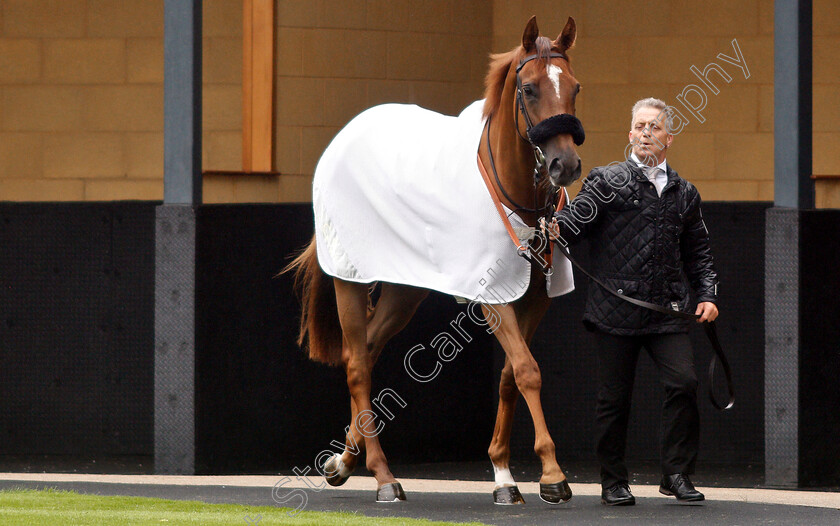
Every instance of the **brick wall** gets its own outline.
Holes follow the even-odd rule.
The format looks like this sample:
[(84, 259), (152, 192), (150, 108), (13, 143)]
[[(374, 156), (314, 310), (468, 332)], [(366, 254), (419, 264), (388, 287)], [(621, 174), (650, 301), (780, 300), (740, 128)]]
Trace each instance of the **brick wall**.
[(64, 200), (161, 199), (163, 100), (162, 75), (162, 2), (142, 0), (4, 0), (0, 5), (0, 199), (28, 201)]
[(276, 136), (275, 166), (283, 175), (280, 182), (282, 199), (307, 201), (311, 199), (311, 177), (320, 154), (338, 130), (355, 115), (367, 107), (386, 102), (415, 103), (444, 113), (455, 113), (482, 96), (486, 59), (490, 44), (491, 8), (490, 3), (478, 0), (459, 1), (433, 0), (420, 2), (407, 0), (354, 0), (338, 2), (327, 0), (282, 0), (278, 2)]
[[(814, 124), (813, 173), (818, 174), (827, 174), (840, 175), (840, 90), (837, 73), (840, 68), (840, 55), (837, 50), (840, 49), (840, 4), (829, 0), (815, 0), (813, 21), (814, 29), (813, 69), (814, 89)], [(828, 208), (840, 208), (840, 179), (817, 181), (816, 190), (817, 207)]]
[[(706, 200), (771, 200), (773, 196), (773, 0), (651, 1), (643, 6), (632, 0), (467, 0), (277, 0), (275, 169), (283, 175), (271, 177), (206, 176), (203, 188), (206, 202), (309, 201), (311, 176), (320, 153), (341, 126), (362, 109), (383, 102), (411, 102), (452, 114), (481, 96), (488, 52), (506, 51), (518, 43), (527, 17), (536, 13), (543, 35), (556, 36), (570, 14), (578, 21), (578, 44), (571, 54), (575, 73), (584, 86), (577, 109), (587, 131), (587, 143), (580, 149), (586, 170), (622, 158), (630, 107), (636, 99), (653, 94), (677, 106), (675, 98), (688, 84), (701, 84), (688, 67), (718, 63), (733, 77), (730, 83), (710, 74), (721, 93), (709, 96), (703, 123), (692, 121), (677, 138), (668, 160), (699, 187)], [(3, 0), (0, 4), (0, 200), (74, 200), (161, 199), (163, 162), (163, 0)], [(241, 169), (242, 0), (204, 0), (204, 133), (203, 166), (207, 171)], [(814, 173), (840, 174), (840, 90), (837, 85), (840, 5), (830, 0), (814, 1)], [(733, 56), (732, 40), (736, 38), (751, 73), (747, 80), (739, 69), (716, 58), (720, 52)]]
[[(163, 195), (163, 0), (3, 0), (0, 4), (0, 200), (29, 201), (87, 201), (124, 199), (161, 200)], [(239, 169), (241, 153), (241, 73), (242, 47), (241, 0), (205, 0), (204, 7), (205, 100), (203, 165), (224, 169)], [(224, 200), (212, 180), (205, 187), (211, 198)], [(276, 189), (270, 200), (277, 200)]]
[[(653, 0), (641, 4), (632, 0), (542, 1), (526, 2), (494, 1), (494, 49), (508, 49), (518, 42), (527, 17), (536, 13), (543, 33), (556, 37), (569, 15), (576, 19), (578, 30), (577, 48), (571, 52), (573, 68), (584, 87), (578, 98), (578, 113), (587, 131), (587, 143), (580, 149), (585, 171), (623, 158), (630, 121), (630, 108), (640, 97), (655, 96), (685, 112), (691, 122), (676, 138), (668, 157), (678, 171), (697, 184), (705, 200), (773, 200), (773, 0), (711, 0), (700, 2)], [(840, 94), (835, 73), (840, 63), (836, 50), (840, 44), (840, 5), (830, 0), (814, 1), (814, 173), (840, 173)], [(708, 98), (703, 124), (689, 115), (675, 98), (689, 83), (702, 86)], [(711, 61), (721, 66), (733, 79), (728, 83), (713, 73), (708, 76), (721, 92), (714, 96), (689, 69), (693, 65), (702, 71)], [(749, 79), (736, 67), (717, 58), (718, 53), (734, 56), (731, 40), (736, 38), (750, 72)]]

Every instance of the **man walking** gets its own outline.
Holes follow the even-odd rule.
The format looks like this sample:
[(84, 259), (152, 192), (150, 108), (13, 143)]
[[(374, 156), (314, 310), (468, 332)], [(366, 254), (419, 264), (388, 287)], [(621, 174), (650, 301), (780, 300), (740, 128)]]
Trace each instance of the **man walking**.
[[(592, 169), (576, 199), (556, 215), (548, 230), (558, 243), (571, 245), (583, 237), (589, 238), (593, 275), (621, 294), (684, 312), (689, 310), (689, 285), (696, 295), (698, 322), (716, 319), (717, 277), (701, 212), (699, 192), (666, 163), (666, 155), (674, 140), (668, 129), (667, 105), (659, 99), (647, 98), (634, 104), (629, 135), (633, 155), (625, 162)], [(596, 284), (590, 283), (583, 321), (593, 335), (598, 351), (598, 387), (596, 411), (596, 452), (601, 467), (602, 503), (608, 505), (632, 505), (636, 502), (630, 490), (624, 458), (630, 405), (638, 354), (643, 347), (657, 366), (665, 392), (661, 424), (661, 492), (683, 501), (702, 501), (705, 495), (696, 490), (688, 476), (694, 472), (699, 440), (699, 418), (696, 393), (698, 385), (688, 331), (689, 321), (644, 309), (617, 298)]]

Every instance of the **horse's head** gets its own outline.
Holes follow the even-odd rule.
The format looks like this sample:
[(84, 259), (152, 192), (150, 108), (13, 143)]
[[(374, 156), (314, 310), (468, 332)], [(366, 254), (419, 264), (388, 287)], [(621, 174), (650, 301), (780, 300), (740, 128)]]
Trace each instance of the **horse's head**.
[(556, 186), (567, 186), (579, 178), (581, 174), (581, 162), (575, 147), (584, 141), (584, 132), (579, 120), (575, 116), (575, 98), (581, 87), (575, 77), (566, 53), (574, 44), (576, 37), (576, 26), (573, 18), (569, 18), (561, 34), (553, 41), (545, 37), (540, 37), (536, 17), (532, 17), (524, 30), (519, 62), (515, 64), (517, 88), (514, 108), (519, 134), (530, 142), (535, 149), (539, 170), (548, 173), (551, 183)]

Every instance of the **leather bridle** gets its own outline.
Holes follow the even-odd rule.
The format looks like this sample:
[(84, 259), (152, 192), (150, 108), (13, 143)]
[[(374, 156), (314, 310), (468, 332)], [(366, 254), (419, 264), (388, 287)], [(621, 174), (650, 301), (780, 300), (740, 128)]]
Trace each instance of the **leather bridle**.
[[(517, 88), (516, 99), (517, 103), (514, 113), (517, 132), (520, 137), (531, 144), (534, 149), (538, 165), (544, 166), (545, 159), (538, 144), (549, 138), (562, 133), (571, 134), (574, 142), (578, 146), (582, 145), (585, 139), (585, 134), (581, 123), (573, 114), (558, 114), (543, 120), (535, 126), (524, 103), (523, 88), (520, 76), (521, 69), (529, 62), (538, 58), (538, 54), (531, 54), (522, 59), (516, 69), (516, 78)], [(527, 137), (523, 136), (519, 128), (519, 116), (520, 112), (525, 120)], [(563, 54), (558, 52), (551, 52), (548, 57), (549, 60), (553, 58), (562, 58), (568, 61), (567, 57)]]
[[(535, 155), (534, 186), (536, 190), (546, 164), (545, 155), (538, 144), (556, 135), (567, 133), (572, 135), (573, 140), (576, 145), (582, 145), (585, 139), (585, 134), (582, 125), (575, 115), (567, 114), (558, 114), (548, 118), (534, 125), (524, 101), (520, 72), (527, 63), (542, 56), (536, 54), (532, 54), (523, 58), (516, 67), (516, 104), (514, 108), (514, 118), (516, 130), (520, 138), (530, 144)], [(553, 205), (557, 200), (557, 189), (546, 196), (546, 202), (542, 207), (538, 207), (536, 202), (537, 197), (535, 192), (533, 208), (523, 206), (514, 200), (505, 189), (499, 177), (491, 147), (489, 133), (490, 117), (486, 122), (487, 133), (487, 147), (492, 171), (497, 185), (502, 194), (514, 208), (514, 212), (520, 212), (540, 214), (546, 213), (546, 217), (550, 217), (554, 212)], [(525, 122), (526, 134), (522, 134), (519, 127), (519, 116), (521, 112)], [(547, 59), (559, 58), (568, 59), (564, 54), (557, 52), (551, 52)]]
[[(516, 90), (514, 113), (515, 127), (520, 138), (531, 145), (535, 158), (535, 166), (533, 174), (534, 194), (534, 207), (530, 208), (521, 205), (510, 196), (504, 187), (498, 174), (491, 145), (489, 129), (490, 125), (490, 116), (485, 124), (486, 142), (490, 163), (497, 187), (502, 194), (514, 208), (514, 212), (534, 213), (547, 219), (552, 217), (558, 206), (562, 206), (565, 195), (556, 188), (545, 196), (545, 204), (541, 207), (537, 206), (537, 188), (546, 164), (545, 156), (538, 144), (556, 135), (566, 133), (571, 134), (576, 145), (581, 145), (585, 139), (582, 123), (572, 114), (557, 114), (534, 125), (524, 101), (520, 72), (527, 63), (542, 56), (538, 54), (532, 54), (523, 58), (516, 67)], [(545, 237), (542, 244), (545, 248), (545, 258), (538, 262), (532, 258), (528, 252), (518, 241), (510, 228), (509, 233), (518, 248), (518, 254), (533, 264), (538, 264), (545, 275), (551, 275), (551, 244)], [(524, 118), (527, 137), (522, 135), (519, 126), (519, 118), (520, 112)], [(561, 58), (568, 60), (564, 54), (551, 51), (546, 59)], [(490, 182), (486, 180), (489, 189), (496, 200), (498, 199)], [(509, 227), (509, 221), (500, 208), (498, 209), (503, 220)], [(537, 230), (536, 235), (544, 237), (543, 233)]]

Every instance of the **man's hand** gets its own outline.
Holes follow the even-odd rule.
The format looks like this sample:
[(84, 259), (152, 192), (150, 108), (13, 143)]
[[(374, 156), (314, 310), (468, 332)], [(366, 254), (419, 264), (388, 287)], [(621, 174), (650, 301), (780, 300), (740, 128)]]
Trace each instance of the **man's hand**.
[(702, 302), (698, 304), (695, 314), (700, 316), (697, 320), (698, 322), (713, 321), (717, 318), (718, 314), (719, 314), (718, 309), (714, 303), (708, 302)]
[(556, 239), (558, 235), (557, 217), (555, 216), (551, 218), (550, 222), (546, 222), (544, 218), (539, 218), (539, 225), (542, 233), (548, 237), (552, 235)]

